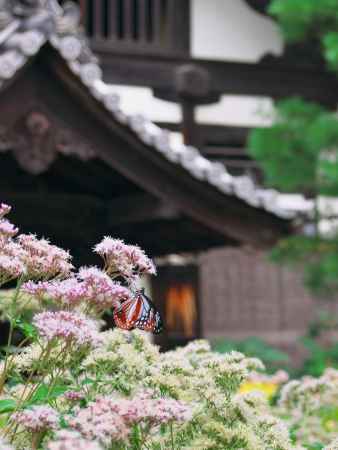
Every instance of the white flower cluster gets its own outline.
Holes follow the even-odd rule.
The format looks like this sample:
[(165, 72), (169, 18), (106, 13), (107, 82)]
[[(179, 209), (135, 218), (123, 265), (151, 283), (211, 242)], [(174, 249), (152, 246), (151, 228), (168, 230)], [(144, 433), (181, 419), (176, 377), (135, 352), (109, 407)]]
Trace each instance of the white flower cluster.
[(320, 378), (315, 378), (306, 376), (299, 380), (293, 380), (286, 384), (281, 390), (278, 406), (281, 417), (286, 418), (287, 424), (295, 430), (295, 435), (299, 441), (314, 445), (317, 441), (327, 445), (338, 433), (338, 424), (335, 418), (338, 410), (338, 370), (328, 368)]

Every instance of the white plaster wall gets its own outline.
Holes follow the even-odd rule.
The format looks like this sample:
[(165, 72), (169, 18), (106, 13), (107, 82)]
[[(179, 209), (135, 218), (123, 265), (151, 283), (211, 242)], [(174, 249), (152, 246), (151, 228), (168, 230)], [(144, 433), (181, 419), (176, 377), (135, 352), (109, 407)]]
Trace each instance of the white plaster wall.
[[(271, 19), (257, 13), (246, 4), (244, 0), (192, 0), (191, 30), (192, 56), (196, 58), (204, 58), (218, 60), (230, 60), (254, 62), (266, 53), (280, 54), (283, 48), (283, 44), (276, 25)], [(198, 107), (196, 111), (197, 122), (203, 124), (253, 126), (262, 126), (267, 125), (271, 122), (272, 104), (270, 99), (241, 96), (224, 95), (217, 104), (207, 105)], [(122, 106), (124, 110), (130, 114), (143, 114), (153, 121), (171, 122), (176, 123), (181, 121), (181, 114), (180, 107), (176, 104), (156, 99), (153, 95), (151, 89), (138, 87), (113, 85), (111, 89), (121, 95)]]
[(273, 105), (271, 99), (267, 98), (261, 98), (246, 96), (223, 95), (218, 103), (209, 105), (196, 107), (196, 122), (201, 124), (220, 125), (247, 126), (251, 127), (260, 126), (267, 126), (271, 124), (273, 117)]
[[(259, 98), (247, 96), (239, 96), (223, 95), (218, 103), (196, 107), (196, 119), (197, 123), (204, 124), (244, 126), (262, 126), (271, 124), (273, 111), (272, 106), (272, 101), (268, 98)], [(120, 95), (122, 109), (129, 114), (141, 114), (153, 121), (176, 123), (181, 122), (182, 116), (180, 106), (177, 104), (161, 100), (154, 97), (151, 89), (131, 86), (111, 85), (110, 90)]]
[(178, 104), (155, 98), (150, 88), (120, 85), (111, 85), (110, 88), (112, 92), (116, 93), (120, 96), (121, 106), (124, 111), (129, 114), (141, 114), (153, 121), (169, 122), (176, 123), (182, 120), (181, 110)]
[(255, 62), (267, 52), (279, 55), (283, 49), (283, 43), (277, 25), (269, 18), (258, 13), (248, 6), (244, 0), (192, 0), (191, 33), (192, 56), (196, 58), (202, 58), (218, 60), (225, 60)]

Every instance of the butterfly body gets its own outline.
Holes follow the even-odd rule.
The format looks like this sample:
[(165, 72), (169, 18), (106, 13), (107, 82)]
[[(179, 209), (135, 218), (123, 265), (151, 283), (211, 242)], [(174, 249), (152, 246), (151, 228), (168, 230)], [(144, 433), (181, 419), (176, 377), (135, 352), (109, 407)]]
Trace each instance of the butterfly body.
[(159, 335), (163, 329), (163, 322), (160, 314), (151, 300), (145, 295), (143, 291), (138, 291), (133, 298), (130, 299), (123, 302), (121, 306), (115, 310), (113, 315), (115, 324), (117, 327), (127, 330), (131, 330), (136, 328)]

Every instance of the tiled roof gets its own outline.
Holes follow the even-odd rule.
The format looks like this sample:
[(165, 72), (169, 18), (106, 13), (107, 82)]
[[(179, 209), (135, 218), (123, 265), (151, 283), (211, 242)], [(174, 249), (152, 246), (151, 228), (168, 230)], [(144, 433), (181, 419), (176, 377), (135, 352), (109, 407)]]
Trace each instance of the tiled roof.
[(75, 4), (67, 3), (62, 8), (56, 0), (31, 0), (28, 7), (27, 2), (9, 0), (0, 3), (0, 89), (23, 67), (30, 58), (37, 54), (42, 46), (48, 42), (59, 52), (71, 70), (88, 89), (91, 94), (109, 111), (113, 119), (126, 126), (145, 143), (172, 163), (181, 166), (195, 178), (211, 185), (226, 195), (235, 196), (253, 207), (265, 210), (281, 218), (291, 219), (300, 214), (307, 214), (313, 209), (313, 203), (300, 195), (285, 195), (273, 190), (256, 186), (249, 176), (232, 176), (222, 163), (208, 161), (197, 148), (170, 140), (170, 133), (156, 125), (142, 115), (127, 115), (120, 106), (120, 99), (102, 79), (102, 71), (96, 58), (92, 53), (79, 24), (79, 13)]

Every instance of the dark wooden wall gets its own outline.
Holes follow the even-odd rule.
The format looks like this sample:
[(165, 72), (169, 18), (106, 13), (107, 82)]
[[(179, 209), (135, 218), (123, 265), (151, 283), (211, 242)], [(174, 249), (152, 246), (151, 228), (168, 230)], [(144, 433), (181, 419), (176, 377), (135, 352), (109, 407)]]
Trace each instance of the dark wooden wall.
[(91, 42), (93, 48), (115, 53), (151, 54), (161, 56), (188, 56), (190, 51), (190, 0), (79, 0), (82, 16), (82, 22), (87, 35)]

